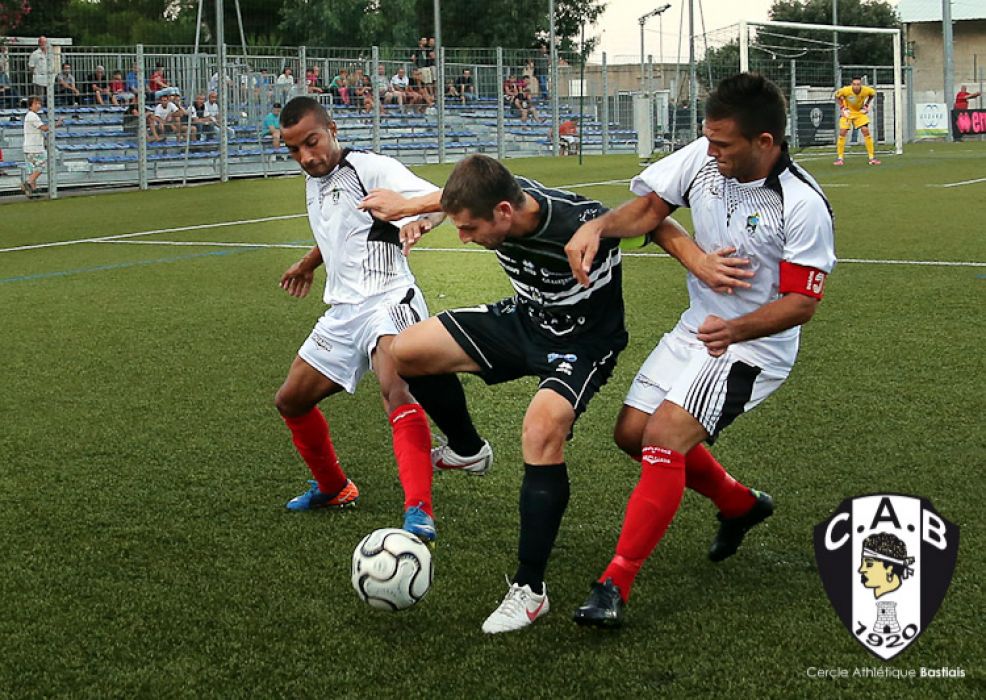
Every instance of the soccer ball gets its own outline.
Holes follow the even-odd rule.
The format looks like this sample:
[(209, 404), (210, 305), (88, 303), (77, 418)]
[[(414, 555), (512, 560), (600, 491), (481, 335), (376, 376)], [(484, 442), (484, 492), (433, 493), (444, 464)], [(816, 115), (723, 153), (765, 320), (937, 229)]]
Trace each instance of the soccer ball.
[(354, 588), (361, 599), (373, 608), (391, 611), (403, 610), (412, 606), (423, 598), (430, 588), (433, 577), (433, 568), (431, 551), (418, 537), (404, 530), (395, 528), (377, 529), (365, 537), (357, 546), (353, 554), (351, 579)]

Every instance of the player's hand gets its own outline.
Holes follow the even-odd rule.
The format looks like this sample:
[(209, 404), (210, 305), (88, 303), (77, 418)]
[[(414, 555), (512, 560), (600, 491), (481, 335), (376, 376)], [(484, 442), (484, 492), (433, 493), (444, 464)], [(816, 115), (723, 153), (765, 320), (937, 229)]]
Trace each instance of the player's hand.
[(432, 221), (426, 217), (411, 222), (403, 226), (400, 230), (399, 235), (399, 239), (402, 245), (402, 249), (405, 256), (409, 254), (411, 247), (417, 243), (424, 234), (432, 230), (433, 226)]
[(310, 290), (314, 277), (314, 270), (310, 269), (310, 266), (304, 259), (299, 261), (287, 269), (282, 276), (280, 283), (280, 287), (290, 295), (296, 298), (302, 298), (306, 296)]
[(580, 227), (565, 246), (565, 251), (574, 277), (583, 286), (588, 287), (590, 283), (588, 275), (599, 246), (602, 230), (602, 226), (597, 218), (587, 222)]
[(861, 112), (865, 114), (867, 114), (869, 110), (869, 106), (868, 105), (864, 105), (861, 109)]
[(755, 275), (751, 270), (747, 269), (750, 263), (749, 258), (732, 257), (736, 251), (735, 247), (726, 247), (707, 254), (701, 259), (700, 266), (692, 272), (701, 281), (718, 293), (733, 294), (734, 289), (742, 289), (751, 288), (751, 283), (744, 281), (751, 278)]
[(848, 118), (850, 117), (850, 111), (849, 109), (844, 107), (843, 109), (842, 107), (841, 113), (843, 117)]
[(728, 347), (734, 340), (732, 329), (730, 322), (710, 314), (699, 327), (697, 336), (698, 340), (704, 343), (710, 356), (719, 357), (723, 355)]
[(404, 218), (407, 199), (402, 195), (391, 190), (375, 188), (358, 204), (358, 208), (367, 211), (375, 217), (385, 221), (392, 221)]

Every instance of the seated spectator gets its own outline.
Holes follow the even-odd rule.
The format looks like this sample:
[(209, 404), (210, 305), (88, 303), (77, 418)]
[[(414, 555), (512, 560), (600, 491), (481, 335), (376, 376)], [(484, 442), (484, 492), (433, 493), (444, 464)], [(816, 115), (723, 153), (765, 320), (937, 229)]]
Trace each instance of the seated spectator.
[(407, 99), (409, 103), (418, 105), (418, 111), (423, 114), (434, 104), (434, 100), (428, 88), (423, 82), (421, 69), (415, 68), (412, 72), (407, 93)]
[(117, 104), (110, 90), (104, 67), (98, 64), (93, 74), (89, 76), (88, 82), (88, 91), (98, 105), (103, 105), (110, 101), (113, 105)]
[(390, 91), (401, 96), (401, 99), (398, 101), (401, 106), (403, 112), (403, 105), (412, 104), (410, 97), (408, 93), (410, 84), (409, 78), (407, 76), (404, 67), (398, 69), (397, 73), (390, 80)]
[(157, 63), (148, 80), (148, 92), (155, 94), (155, 99), (157, 99), (157, 93), (171, 86), (164, 76), (164, 69), (163, 64)]
[(289, 100), (295, 87), (295, 79), (291, 67), (285, 67), (282, 73), (275, 79), (274, 96), (274, 100), (283, 104)]
[(519, 93), (517, 82), (513, 74), (509, 73), (503, 84), (503, 96), (504, 102), (508, 109), (513, 109), (515, 100)]
[(539, 122), (543, 121), (530, 96), (526, 90), (521, 90), (514, 98), (512, 105), (514, 114), (520, 116), (522, 123), (526, 124), (529, 115)]
[(359, 111), (368, 112), (372, 112), (374, 108), (373, 90), (368, 77), (364, 73), (362, 68), (355, 68), (350, 87), (351, 90), (353, 102)]
[(113, 104), (128, 103), (134, 99), (135, 94), (128, 91), (121, 71), (115, 71), (109, 83), (109, 87)]
[[(169, 130), (177, 136), (184, 135), (187, 127), (185, 120), (187, 113), (180, 105), (177, 100), (167, 95), (161, 95), (152, 115), (147, 118), (151, 134), (150, 141), (160, 141), (165, 139)], [(194, 136), (197, 128), (190, 126), (190, 135)]]
[(332, 95), (333, 103), (340, 103), (348, 106), (350, 103), (350, 99), (348, 77), (348, 69), (342, 68), (337, 75), (333, 78), (328, 87), (327, 92)]
[(213, 115), (209, 116), (209, 110), (207, 106), (205, 95), (197, 94), (188, 110), (193, 123), (201, 137), (208, 138), (217, 134), (219, 126), (217, 121), (218, 109), (218, 104), (216, 104), (216, 109)]
[(71, 70), (70, 64), (64, 62), (61, 72), (57, 74), (55, 84), (55, 99), (56, 105), (79, 105), (81, 98), (81, 94), (76, 84), (76, 80)]
[(446, 82), (445, 93), (446, 97), (451, 98), (460, 99), (460, 94), (454, 83), (452, 79), (447, 79)]
[(571, 120), (565, 120), (559, 126), (559, 143), (561, 155), (577, 154), (578, 150), (578, 129), (576, 123)]
[(272, 145), (274, 149), (280, 148), (280, 126), (279, 117), (281, 110), (281, 103), (274, 103), (272, 107), (272, 111), (267, 114), (264, 119), (262, 125), (262, 136), (269, 134), (272, 138)]
[(477, 98), (474, 83), (470, 69), (464, 69), (462, 75), (456, 78), (455, 83), (456, 93), (464, 105), (468, 101), (475, 101)]
[(306, 83), (308, 94), (323, 94), (325, 91), (322, 85), (320, 74), (320, 70), (318, 66), (312, 66), (306, 74)]
[(384, 65), (380, 64), (374, 82), (374, 88), (376, 92), (377, 98), (380, 102), (381, 106), (388, 103), (397, 103), (403, 112), (404, 100), (404, 93), (393, 89), (392, 83), (386, 76), (386, 70)]

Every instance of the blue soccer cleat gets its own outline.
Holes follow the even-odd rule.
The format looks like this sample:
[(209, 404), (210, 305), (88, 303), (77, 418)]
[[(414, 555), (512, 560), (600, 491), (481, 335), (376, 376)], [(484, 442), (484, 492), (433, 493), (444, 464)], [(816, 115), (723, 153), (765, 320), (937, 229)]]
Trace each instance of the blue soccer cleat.
[(418, 506), (413, 506), (406, 509), (402, 529), (415, 535), (427, 545), (432, 546), (437, 537), (434, 519), (430, 516), (420, 507), (423, 503)]
[(309, 479), (310, 489), (304, 493), (292, 499), (286, 504), (286, 508), (293, 511), (301, 511), (321, 509), (340, 509), (353, 507), (357, 504), (359, 496), (359, 490), (353, 482), (347, 479), (346, 484), (337, 494), (326, 494), (320, 491), (316, 481)]

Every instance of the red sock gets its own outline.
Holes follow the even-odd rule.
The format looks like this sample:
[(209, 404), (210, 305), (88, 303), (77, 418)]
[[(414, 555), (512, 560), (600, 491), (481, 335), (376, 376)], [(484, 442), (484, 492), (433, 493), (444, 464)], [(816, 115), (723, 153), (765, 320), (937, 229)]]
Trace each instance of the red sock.
[(399, 478), (405, 493), (405, 508), (418, 505), (429, 515), (433, 515), (431, 490), (433, 475), (433, 469), (431, 459), (431, 434), (426, 414), (419, 404), (406, 404), (399, 407), (391, 414), (390, 420), (393, 432), (393, 447), (398, 466)]
[(616, 555), (600, 578), (601, 582), (610, 577), (619, 588), (624, 601), (628, 599), (635, 578), (642, 564), (664, 535), (680, 504), (685, 486), (685, 457), (680, 453), (651, 445), (643, 447), (641, 476), (629, 500), (623, 525), (616, 549)]
[(331, 494), (338, 493), (346, 484), (347, 478), (340, 465), (331, 440), (328, 424), (319, 408), (315, 407), (307, 414), (297, 417), (282, 417), (292, 434), (293, 442), (315, 479), (322, 493)]
[(699, 444), (685, 455), (686, 479), (686, 486), (708, 498), (714, 503), (725, 518), (733, 518), (744, 514), (752, 508), (755, 502), (755, 498), (748, 488), (731, 477), (703, 444)]

